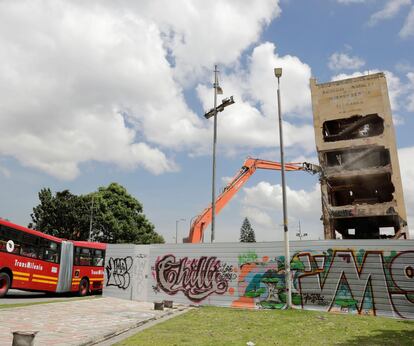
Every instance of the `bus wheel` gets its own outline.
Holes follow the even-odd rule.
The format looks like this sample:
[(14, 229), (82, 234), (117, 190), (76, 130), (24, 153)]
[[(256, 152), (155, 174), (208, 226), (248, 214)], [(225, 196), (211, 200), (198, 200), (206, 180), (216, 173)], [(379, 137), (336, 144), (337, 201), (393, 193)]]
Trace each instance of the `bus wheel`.
[(10, 288), (11, 282), (10, 276), (6, 273), (2, 272), (1, 274), (0, 272), (0, 298), (5, 296)]
[(85, 278), (84, 278), (80, 281), (79, 290), (79, 296), (86, 296), (89, 292), (89, 283), (87, 279)]

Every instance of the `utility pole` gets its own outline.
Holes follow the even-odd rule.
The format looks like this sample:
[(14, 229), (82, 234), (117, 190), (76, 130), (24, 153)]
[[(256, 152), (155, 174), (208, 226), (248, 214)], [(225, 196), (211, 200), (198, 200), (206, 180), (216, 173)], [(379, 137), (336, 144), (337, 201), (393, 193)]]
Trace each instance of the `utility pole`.
[(90, 224), (88, 237), (88, 241), (91, 241), (91, 236), (93, 220), (93, 216), (94, 200), (94, 195), (92, 195), (91, 209), (90, 216)]
[(216, 164), (216, 154), (217, 132), (217, 89), (219, 88), (218, 81), (218, 72), (217, 65), (215, 65), (214, 74), (214, 122), (213, 145), (213, 151), (212, 184), (212, 212), (211, 235), (211, 243), (213, 243), (215, 238), (215, 210), (216, 204), (215, 199), (216, 201), (215, 192), (215, 186)]
[(307, 237), (309, 235), (306, 233), (302, 233), (301, 228), (301, 224), (299, 219), (298, 230), (298, 232), (296, 234), (297, 238), (298, 236), (301, 241), (303, 237)]
[(212, 209), (211, 232), (211, 243), (213, 243), (215, 238), (215, 225), (216, 203), (215, 183), (216, 177), (216, 154), (217, 132), (217, 116), (218, 112), (223, 112), (224, 108), (234, 103), (235, 103), (233, 96), (223, 99), (221, 105), (217, 106), (217, 94), (223, 94), (223, 91), (218, 82), (218, 72), (217, 65), (215, 65), (214, 74), (214, 82), (213, 86), (214, 88), (214, 108), (204, 114), (204, 117), (207, 119), (214, 117), (214, 122), (213, 145), (213, 156), (212, 179)]

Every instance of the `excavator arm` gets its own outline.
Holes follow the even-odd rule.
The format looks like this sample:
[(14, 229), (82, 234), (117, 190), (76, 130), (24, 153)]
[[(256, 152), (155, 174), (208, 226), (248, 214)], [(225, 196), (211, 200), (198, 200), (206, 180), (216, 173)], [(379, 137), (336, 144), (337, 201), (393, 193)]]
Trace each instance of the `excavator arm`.
[[(215, 207), (216, 213), (217, 215), (255, 172), (257, 169), (278, 170), (282, 169), (281, 163), (270, 161), (251, 158), (248, 158), (238, 172), (226, 186), (221, 194), (217, 198)], [(182, 240), (186, 243), (197, 243), (201, 242), (204, 230), (211, 221), (212, 217), (212, 207), (211, 205), (203, 211), (194, 221), (191, 226), (189, 236)], [(285, 163), (285, 171), (307, 171), (314, 174), (320, 172), (320, 167), (316, 165), (304, 162), (306, 163)]]

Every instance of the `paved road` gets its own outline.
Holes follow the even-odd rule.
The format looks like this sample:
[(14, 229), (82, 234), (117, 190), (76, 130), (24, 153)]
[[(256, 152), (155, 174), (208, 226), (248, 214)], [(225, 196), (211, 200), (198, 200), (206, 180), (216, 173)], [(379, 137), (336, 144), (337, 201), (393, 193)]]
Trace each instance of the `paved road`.
[(13, 337), (12, 331), (38, 331), (35, 341), (35, 345), (40, 346), (79, 345), (92, 344), (105, 338), (168, 315), (178, 313), (179, 309), (167, 309), (163, 311), (154, 311), (152, 303), (137, 302), (106, 297), (91, 299), (61, 302), (23, 307), (2, 309), (0, 315), (0, 345), (11, 345)]
[(0, 299), (0, 305), (5, 304), (17, 304), (22, 303), (41, 302), (59, 300), (69, 300), (77, 298), (77, 296), (72, 294), (64, 293), (66, 294), (54, 294), (39, 292), (28, 292), (19, 290), (11, 289), (8, 293), (6, 297)]

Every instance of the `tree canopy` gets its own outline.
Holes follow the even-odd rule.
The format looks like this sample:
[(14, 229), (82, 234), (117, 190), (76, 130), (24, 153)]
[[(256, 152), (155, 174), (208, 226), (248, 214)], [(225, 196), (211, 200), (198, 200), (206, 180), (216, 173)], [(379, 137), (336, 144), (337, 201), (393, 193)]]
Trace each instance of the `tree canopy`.
[(42, 189), (39, 193), (40, 204), (34, 208), (31, 216), (33, 221), (29, 226), (42, 232), (63, 238), (75, 240), (89, 240), (110, 243), (133, 243), (138, 244), (163, 243), (164, 239), (155, 231), (155, 227), (146, 217), (143, 212), (143, 205), (126, 191), (124, 187), (116, 183), (112, 183), (106, 187), (101, 187), (95, 192), (85, 195), (76, 196), (67, 190), (59, 192), (54, 196), (49, 188)]
[(255, 234), (250, 222), (246, 216), (241, 227), (240, 234), (240, 242), (256, 242), (255, 238)]

